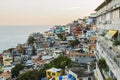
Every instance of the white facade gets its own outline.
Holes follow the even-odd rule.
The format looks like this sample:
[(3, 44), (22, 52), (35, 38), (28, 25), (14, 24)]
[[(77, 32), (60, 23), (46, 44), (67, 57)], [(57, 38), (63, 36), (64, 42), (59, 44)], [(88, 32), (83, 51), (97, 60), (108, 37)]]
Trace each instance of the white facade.
[(120, 31), (120, 0), (108, 0), (108, 2), (106, 1), (103, 3), (104, 5), (102, 8), (98, 9), (96, 14), (97, 18), (97, 27), (101, 29), (108, 30), (109, 29), (113, 29), (113, 28)]
[[(117, 35), (118, 37), (117, 37), (119, 40), (120, 36), (119, 37), (120, 30), (120, 0), (106, 0), (96, 9), (97, 23), (98, 33), (97, 40), (96, 49), (97, 49), (95, 53), (98, 60), (99, 59), (103, 58), (105, 59), (109, 69), (108, 74), (111, 77), (116, 80), (120, 80), (120, 75), (119, 77), (120, 71), (120, 49), (116, 47), (115, 47), (112, 45), (113, 43), (114, 42), (109, 39), (106, 40), (104, 37), (99, 36), (99, 32), (100, 34), (102, 30), (102, 33), (105, 29), (105, 31), (108, 30), (108, 31), (110, 30), (114, 30), (118, 31)], [(98, 78), (101, 77), (99, 71), (97, 69), (99, 68), (96, 68), (96, 70), (98, 74)], [(113, 49), (110, 49), (111, 48)]]
[[(109, 75), (114, 78), (114, 77), (118, 80), (120, 79), (119, 73), (120, 75), (120, 58), (116, 57), (119, 55), (120, 55), (119, 53), (117, 53), (114, 51), (112, 51), (116, 49), (115, 48), (111, 49), (108, 47), (111, 47), (107, 44), (108, 42), (103, 38), (98, 38), (98, 41), (96, 45), (97, 45), (97, 53), (95, 54), (97, 54), (99, 59), (102, 58), (104, 58), (105, 59), (107, 64), (109, 68)], [(112, 76), (111, 74), (112, 72)]]
[(66, 33), (70, 34), (70, 26), (68, 25), (66, 26), (65, 27), (65, 31)]

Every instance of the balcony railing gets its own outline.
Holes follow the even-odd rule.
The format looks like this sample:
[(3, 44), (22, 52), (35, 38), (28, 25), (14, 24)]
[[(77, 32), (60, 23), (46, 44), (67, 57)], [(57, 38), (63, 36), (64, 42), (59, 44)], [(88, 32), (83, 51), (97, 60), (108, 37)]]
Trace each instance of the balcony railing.
[(110, 49), (110, 46), (106, 44), (108, 41), (106, 43), (106, 41), (102, 39), (101, 41), (100, 37), (98, 43), (102, 49), (106, 54), (108, 56), (112, 59), (112, 62), (113, 60), (115, 64), (119, 67), (120, 67), (119, 59), (120, 59), (119, 57), (118, 59), (118, 54), (120, 54), (120, 53), (116, 53), (116, 52), (112, 50), (114, 49)]

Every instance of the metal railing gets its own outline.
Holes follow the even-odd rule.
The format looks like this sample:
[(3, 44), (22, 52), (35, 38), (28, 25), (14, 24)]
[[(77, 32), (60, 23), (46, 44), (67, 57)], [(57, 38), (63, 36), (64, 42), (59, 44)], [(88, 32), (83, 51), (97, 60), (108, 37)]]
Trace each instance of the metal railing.
[[(103, 52), (105, 52), (106, 55), (110, 57), (115, 64), (119, 67), (120, 67), (119, 64), (120, 66), (119, 60), (117, 58), (117, 53), (115, 52), (111, 49), (110, 48), (106, 43), (104, 40), (102, 40), (98, 39), (100, 40), (99, 43), (100, 47), (102, 48)], [(101, 52), (101, 54), (102, 54), (102, 53)]]

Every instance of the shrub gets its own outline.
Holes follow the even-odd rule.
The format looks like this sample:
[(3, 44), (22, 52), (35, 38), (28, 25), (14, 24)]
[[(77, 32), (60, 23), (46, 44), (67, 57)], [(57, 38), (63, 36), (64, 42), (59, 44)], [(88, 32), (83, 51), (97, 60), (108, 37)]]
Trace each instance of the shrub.
[(105, 59), (101, 59), (98, 61), (98, 65), (100, 69), (104, 69), (106, 72), (108, 69)]
[(120, 45), (120, 41), (116, 40), (113, 42), (113, 46), (117, 46)]
[(112, 78), (110, 77), (108, 78), (104, 79), (106, 80), (112, 80)]
[(105, 34), (104, 32), (100, 35), (104, 37), (106, 34), (106, 32)]

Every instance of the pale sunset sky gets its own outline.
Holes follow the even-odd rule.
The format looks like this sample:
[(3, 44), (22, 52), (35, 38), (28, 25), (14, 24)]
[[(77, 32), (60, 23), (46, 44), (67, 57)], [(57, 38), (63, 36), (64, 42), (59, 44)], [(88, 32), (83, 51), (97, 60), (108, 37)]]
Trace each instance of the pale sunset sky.
[(91, 12), (92, 13), (93, 13), (95, 8), (99, 6), (104, 0), (0, 0), (0, 25), (51, 25), (62, 24), (66, 24), (76, 19), (81, 18), (85, 16), (89, 16)]

